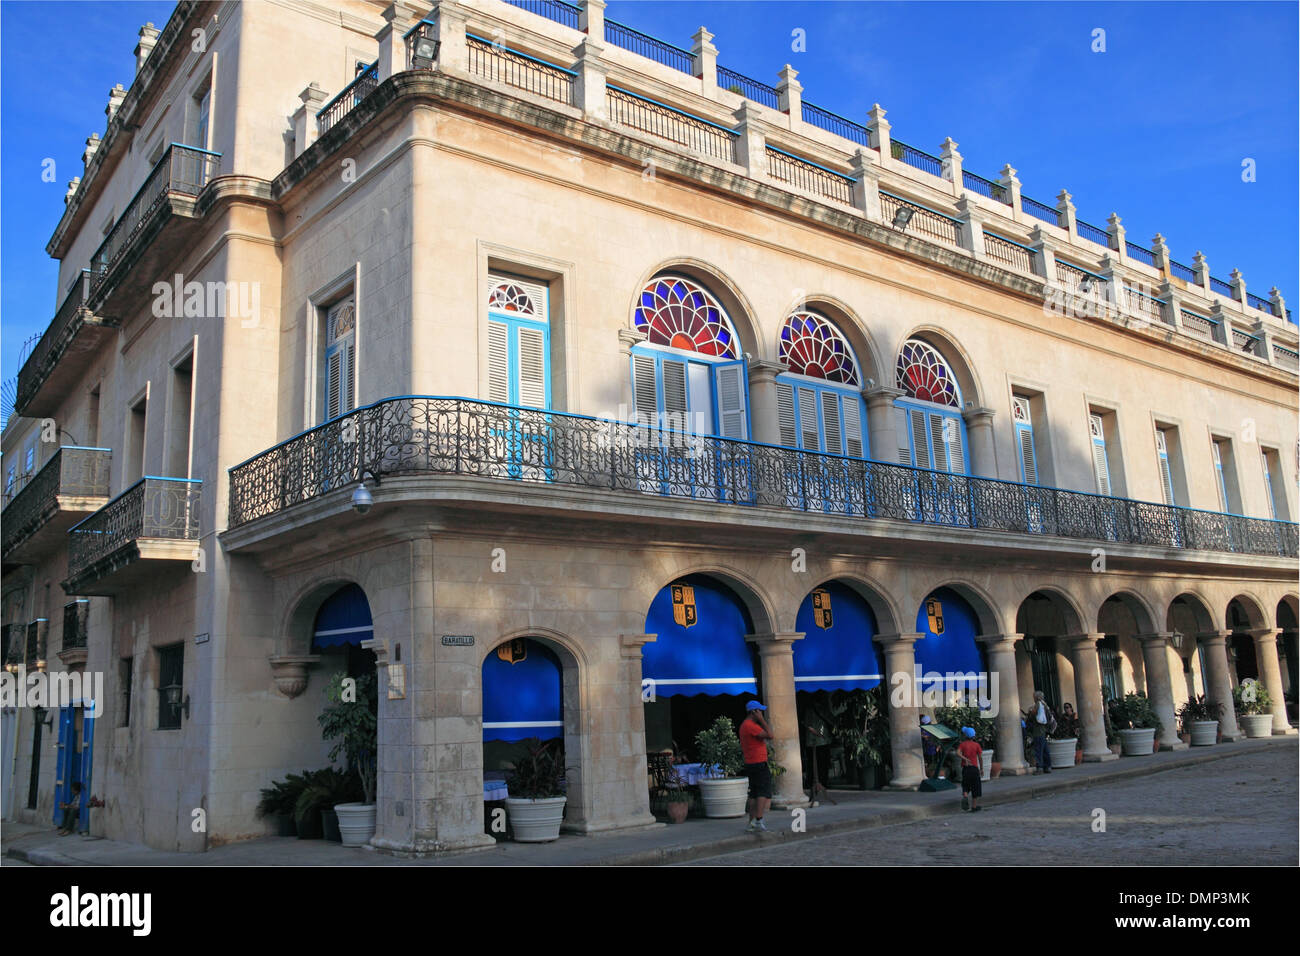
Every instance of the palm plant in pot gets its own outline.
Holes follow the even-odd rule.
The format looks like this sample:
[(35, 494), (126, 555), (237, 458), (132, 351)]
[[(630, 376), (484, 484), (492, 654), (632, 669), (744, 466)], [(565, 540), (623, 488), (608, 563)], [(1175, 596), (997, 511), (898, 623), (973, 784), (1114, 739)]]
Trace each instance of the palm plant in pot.
[(377, 683), (373, 673), (364, 674), (354, 679), (337, 672), (324, 689), (329, 702), (318, 719), (324, 739), (335, 741), (328, 758), (335, 761), (344, 756), (350, 773), (357, 775), (363, 802), (338, 803), (333, 809), (337, 812), (342, 844), (346, 846), (364, 846), (375, 835), (376, 821)]
[(888, 779), (887, 772), (890, 755), (890, 735), (888, 709), (884, 683), (870, 690), (838, 691), (832, 696), (829, 709), (831, 739), (843, 749), (848, 765), (857, 769), (859, 786), (864, 790), (880, 789)]
[(543, 742), (535, 737), (524, 741), (526, 754), (514, 762), (507, 784), (509, 795), (505, 802), (513, 837), (516, 842), (548, 842), (558, 839), (566, 802), (564, 783), (565, 768), (562, 744), (558, 739)]
[(1203, 694), (1190, 699), (1178, 710), (1177, 715), (1184, 732), (1190, 735), (1190, 745), (1195, 746), (1205, 746), (1214, 745), (1217, 741), (1219, 720), (1223, 712), (1222, 704), (1208, 702)]
[(1130, 692), (1114, 702), (1111, 709), (1111, 716), (1122, 745), (1122, 755), (1127, 756), (1148, 755), (1154, 753), (1155, 737), (1162, 725), (1149, 699), (1142, 693)]
[(289, 773), (284, 781), (273, 781), (269, 787), (261, 789), (257, 813), (259, 817), (270, 817), (276, 824), (276, 835), (286, 837), (298, 836), (295, 820), (295, 809), (300, 794), (307, 785), (306, 775)]
[(1272, 736), (1272, 727), (1271, 696), (1265, 687), (1253, 678), (1247, 678), (1232, 690), (1234, 710), (1247, 736), (1251, 738)]
[(748, 779), (743, 775), (744, 763), (740, 740), (732, 721), (726, 717), (718, 717), (710, 728), (699, 732), (695, 738), (700, 760), (709, 771), (709, 776), (701, 779), (699, 784), (706, 817), (721, 818), (745, 815), (748, 796)]

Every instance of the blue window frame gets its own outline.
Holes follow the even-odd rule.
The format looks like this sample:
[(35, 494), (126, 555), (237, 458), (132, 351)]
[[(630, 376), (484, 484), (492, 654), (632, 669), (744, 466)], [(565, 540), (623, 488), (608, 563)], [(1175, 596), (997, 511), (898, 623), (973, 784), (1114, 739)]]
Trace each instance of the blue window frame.
[[(788, 447), (860, 460), (867, 457), (868, 449), (864, 430), (865, 412), (860, 392), (855, 389), (831, 386), (824, 381), (783, 372), (776, 380), (780, 444)], [(860, 515), (866, 512), (864, 476), (848, 462), (827, 458), (819, 459), (801, 458), (787, 502), (790, 507)]]
[(504, 443), (510, 477), (549, 481), (553, 476), (551, 417), (530, 412), (522, 409), (549, 410), (551, 406), (549, 312), (549, 289), (545, 284), (502, 275), (491, 275), (488, 289), (488, 400), (513, 407), (503, 412), (501, 426), (491, 429), (492, 437)]

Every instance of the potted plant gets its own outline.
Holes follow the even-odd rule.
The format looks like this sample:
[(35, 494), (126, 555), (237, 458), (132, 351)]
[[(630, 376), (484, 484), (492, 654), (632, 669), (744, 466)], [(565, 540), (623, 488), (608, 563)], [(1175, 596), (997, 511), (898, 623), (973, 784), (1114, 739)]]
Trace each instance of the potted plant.
[(832, 695), (830, 707), (830, 732), (832, 740), (843, 748), (846, 762), (850, 768), (856, 768), (859, 785), (863, 790), (880, 789), (888, 779), (887, 770), (890, 752), (890, 738), (888, 706), (885, 696), (885, 685), (881, 684), (870, 690), (839, 691)]
[(1223, 712), (1223, 705), (1208, 702), (1203, 694), (1190, 699), (1178, 710), (1177, 716), (1184, 731), (1189, 734), (1191, 746), (1205, 746), (1214, 745), (1217, 741), (1219, 720)]
[(536, 738), (525, 740), (526, 754), (514, 762), (507, 784), (509, 795), (505, 801), (513, 838), (517, 842), (549, 842), (558, 839), (566, 805), (564, 786), (564, 760), (562, 744), (557, 740), (542, 742)]
[[(343, 842), (337, 813), (335, 807), (340, 804), (359, 802), (363, 797), (357, 774), (328, 767), (322, 770), (304, 774), (308, 784), (301, 790), (295, 806), (295, 821), (301, 831), (308, 816), (315, 814), (319, 816), (319, 828), (326, 841)], [(318, 827), (314, 820), (306, 824), (309, 832), (314, 832)]]
[(318, 718), (324, 739), (335, 741), (328, 758), (336, 761), (342, 754), (350, 771), (358, 776), (363, 802), (340, 803), (333, 808), (337, 814), (343, 846), (364, 846), (373, 838), (376, 826), (377, 683), (373, 672), (350, 679), (340, 672), (332, 677), (324, 691), (329, 702)]
[(1079, 721), (1077, 715), (1073, 716), (1063, 714), (1056, 716), (1056, 727), (1048, 734), (1048, 750), (1051, 768), (1055, 770), (1075, 766), (1079, 739)]
[(285, 780), (272, 782), (270, 787), (260, 789), (261, 798), (256, 810), (258, 817), (270, 817), (274, 821), (277, 836), (288, 837), (297, 836), (295, 813), (298, 797), (307, 784), (305, 771), (303, 775), (289, 773)]
[(1247, 678), (1232, 690), (1234, 709), (1248, 738), (1269, 737), (1272, 733), (1271, 697), (1265, 686), (1253, 678)]
[(1133, 756), (1153, 753), (1155, 746), (1155, 734), (1163, 727), (1145, 694), (1130, 692), (1113, 704), (1111, 715), (1121, 742), (1123, 756)]
[(963, 727), (972, 727), (976, 733), (975, 740), (984, 749), (981, 761), (981, 779), (986, 781), (991, 779), (996, 737), (996, 726), (993, 720), (983, 715), (979, 708), (972, 706), (949, 706), (936, 709), (936, 721), (960, 734)]
[(699, 786), (706, 817), (715, 818), (739, 817), (745, 814), (748, 795), (748, 779), (743, 775), (744, 765), (742, 751), (738, 735), (731, 720), (720, 716), (711, 727), (696, 734), (696, 743), (700, 758), (708, 775), (700, 780)]
[(669, 818), (672, 823), (679, 824), (685, 821), (689, 813), (691, 794), (685, 781), (674, 768), (670, 773), (665, 783), (666, 791), (666, 805)]

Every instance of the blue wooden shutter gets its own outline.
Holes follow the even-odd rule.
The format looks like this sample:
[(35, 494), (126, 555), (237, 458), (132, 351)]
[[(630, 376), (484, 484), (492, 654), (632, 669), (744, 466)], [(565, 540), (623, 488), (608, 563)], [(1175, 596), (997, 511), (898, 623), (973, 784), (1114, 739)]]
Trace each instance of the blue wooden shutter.
[(1276, 520), (1278, 516), (1272, 478), (1269, 466), (1268, 456), (1268, 452), (1261, 452), (1264, 480), (1267, 500), (1270, 513), (1270, 517)]
[(1094, 473), (1097, 493), (1106, 496), (1111, 495), (1111, 488), (1103, 422), (1101, 415), (1089, 413), (1089, 423)]
[(1175, 500), (1171, 472), (1168, 456), (1166, 435), (1164, 429), (1157, 429), (1156, 433), (1158, 460), (1164, 504), (1175, 505)]
[(80, 830), (89, 832), (89, 802), (91, 794), (92, 784), (94, 730), (97, 719), (91, 714), (92, 707), (83, 705), (82, 711), (83, 725), (83, 735), (82, 748), (78, 779), (82, 782), (83, 790), (80, 812)]
[(1013, 399), (1013, 412), (1016, 442), (1020, 467), (1020, 479), (1022, 483), (1034, 485), (1039, 484), (1033, 436), (1033, 429), (1029, 399), (1016, 396)]
[(1212, 440), (1212, 456), (1215, 472), (1216, 484), (1219, 496), (1220, 512), (1228, 513), (1229, 508), (1222, 462), (1220, 443)]
[(745, 360), (742, 359), (713, 365), (713, 371), (716, 412), (716, 434), (729, 439), (747, 440), (749, 436), (748, 425), (747, 377)]

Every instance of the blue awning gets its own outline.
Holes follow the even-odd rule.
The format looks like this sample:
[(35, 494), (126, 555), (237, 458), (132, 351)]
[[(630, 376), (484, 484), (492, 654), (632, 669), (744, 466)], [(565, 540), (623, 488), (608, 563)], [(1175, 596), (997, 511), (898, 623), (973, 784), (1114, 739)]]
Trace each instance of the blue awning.
[[(947, 675), (982, 673), (984, 665), (975, 637), (979, 632), (979, 623), (973, 608), (956, 592), (947, 588), (940, 588), (929, 595), (920, 605), (916, 621), (916, 631), (926, 636), (915, 643), (915, 657), (922, 676), (918, 689), (924, 690), (941, 686), (946, 690), (972, 690), (976, 685), (963, 683), (957, 678), (949, 679)], [(924, 680), (927, 673), (942, 674), (944, 679)], [(932, 615), (942, 630), (939, 634), (931, 621)]]
[[(534, 737), (544, 740), (563, 736), (562, 705), (562, 669), (559, 659), (549, 648), (537, 641), (526, 639), (505, 644), (507, 658), (503, 659), (496, 649), (489, 654), (482, 667), (483, 739), (510, 742)], [(521, 649), (524, 657), (518, 660)]]
[(864, 599), (847, 586), (831, 581), (806, 596), (797, 614), (796, 627), (805, 637), (793, 643), (793, 665), (796, 691), (870, 689), (880, 683), (884, 670), (884, 664), (873, 638), (877, 631), (874, 615)]
[(722, 585), (706, 577), (690, 576), (663, 588), (652, 602), (646, 621), (645, 632), (657, 634), (656, 641), (643, 646), (642, 678), (652, 680), (656, 698), (676, 696), (757, 694), (757, 687), (751, 650), (744, 637), (753, 631), (748, 615), (737, 597)]
[(322, 648), (352, 644), (359, 645), (362, 641), (373, 638), (372, 617), (364, 591), (357, 584), (350, 584), (341, 588), (327, 599), (318, 611), (313, 632), (312, 651)]

